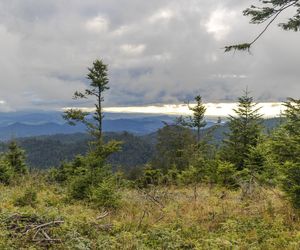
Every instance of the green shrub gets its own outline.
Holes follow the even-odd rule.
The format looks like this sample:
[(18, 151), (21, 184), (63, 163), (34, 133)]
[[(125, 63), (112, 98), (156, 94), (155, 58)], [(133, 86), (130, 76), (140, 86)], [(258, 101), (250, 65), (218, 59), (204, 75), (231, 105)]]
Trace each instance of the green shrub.
[(185, 185), (192, 184), (198, 181), (197, 180), (198, 171), (195, 167), (191, 166), (188, 166), (190, 167), (183, 171), (182, 171), (179, 177), (181, 183)]
[(166, 176), (165, 174), (164, 182), (169, 185), (174, 185), (178, 184), (178, 182), (180, 175), (180, 171), (175, 167), (177, 166), (174, 166), (168, 170)]
[(67, 163), (63, 162), (59, 167), (53, 168), (48, 171), (48, 180), (52, 182), (63, 183), (65, 183), (69, 181), (74, 177), (76, 177), (80, 175), (84, 175), (88, 171), (87, 162), (87, 157), (79, 155), (78, 154), (73, 161)]
[(118, 204), (118, 200), (120, 199), (116, 192), (116, 178), (111, 174), (107, 175), (106, 171), (103, 169), (85, 169), (85, 171), (78, 172), (78, 176), (70, 176), (68, 184), (68, 194), (71, 199), (80, 200), (84, 200), (89, 201), (97, 207), (117, 208)]
[(37, 203), (38, 202), (37, 197), (37, 191), (32, 188), (27, 188), (22, 196), (17, 198), (14, 203), (17, 206), (23, 207), (25, 206), (29, 206), (34, 207)]
[(158, 185), (162, 183), (163, 179), (163, 174), (161, 170), (159, 169), (155, 169), (150, 166), (148, 166), (144, 169), (142, 177), (139, 178), (137, 182), (138, 186), (141, 188), (146, 188), (150, 185)]
[(56, 182), (61, 184), (62, 183), (66, 182), (68, 178), (68, 176), (65, 171), (65, 166), (66, 165), (62, 164), (58, 167), (52, 168), (47, 172), (47, 180), (51, 182)]
[(287, 162), (283, 165), (283, 169), (284, 177), (282, 182), (283, 190), (284, 190), (291, 201), (294, 207), (299, 209), (300, 207), (300, 164), (298, 163)]
[(182, 171), (179, 177), (182, 184), (187, 184), (206, 183), (215, 183), (217, 178), (216, 176), (217, 168), (217, 161), (209, 159), (206, 159), (202, 157), (198, 157), (194, 162), (193, 164), (189, 166), (186, 170)]
[(69, 183), (68, 187), (68, 191), (70, 198), (75, 199), (82, 200), (88, 197), (88, 195), (90, 191), (91, 185), (91, 181), (90, 176), (86, 174), (87, 175), (80, 175), (72, 178)]
[(145, 237), (144, 242), (145, 246), (149, 248), (150, 249), (183, 249), (194, 249), (196, 248), (194, 243), (187, 237), (183, 235), (182, 234), (182, 230), (181, 228), (175, 229), (177, 228), (171, 228), (166, 227), (162, 228), (156, 228), (147, 232), (147, 234), (143, 237)]
[(120, 202), (120, 195), (117, 193), (114, 181), (115, 180), (107, 179), (101, 183), (97, 186), (91, 188), (89, 196), (90, 196), (90, 200), (94, 205), (98, 207), (113, 208), (113, 209), (117, 208)]
[(16, 175), (23, 175), (28, 173), (28, 168), (26, 164), (26, 158), (25, 151), (21, 149), (18, 145), (16, 141), (11, 141), (8, 146), (8, 150), (4, 155), (5, 160), (9, 163), (13, 170)]
[(251, 147), (248, 156), (247, 160), (245, 161), (246, 167), (252, 177), (255, 177), (255, 180), (260, 184), (272, 186), (275, 186), (277, 180), (278, 174), (278, 169), (279, 169), (274, 159), (272, 150), (270, 146), (270, 142), (268, 141), (263, 141), (255, 147)]
[(221, 161), (218, 163), (217, 176), (218, 182), (219, 184), (228, 188), (235, 188), (237, 185), (235, 177), (236, 173), (236, 171), (235, 167), (232, 163)]
[(0, 159), (0, 183), (2, 183), (6, 185), (8, 185), (10, 183), (13, 176), (13, 170), (9, 164), (5, 161), (2, 159)]

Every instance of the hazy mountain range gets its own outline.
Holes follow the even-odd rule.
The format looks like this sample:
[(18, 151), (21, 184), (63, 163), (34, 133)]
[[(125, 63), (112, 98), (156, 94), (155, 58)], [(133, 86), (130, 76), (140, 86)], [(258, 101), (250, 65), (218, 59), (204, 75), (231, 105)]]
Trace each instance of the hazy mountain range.
[[(62, 119), (62, 112), (13, 112), (11, 113), (0, 113), (0, 140), (8, 140), (14, 138), (35, 136), (44, 135), (67, 134), (71, 134), (81, 132), (85, 132), (85, 127), (82, 125), (71, 126)], [(106, 132), (121, 132), (126, 131), (135, 134), (141, 135), (151, 133), (164, 126), (164, 123), (170, 123), (174, 122), (175, 116), (162, 115), (158, 115), (115, 113), (106, 113), (103, 125), (103, 130)], [(214, 122), (208, 122), (208, 126), (212, 125)]]

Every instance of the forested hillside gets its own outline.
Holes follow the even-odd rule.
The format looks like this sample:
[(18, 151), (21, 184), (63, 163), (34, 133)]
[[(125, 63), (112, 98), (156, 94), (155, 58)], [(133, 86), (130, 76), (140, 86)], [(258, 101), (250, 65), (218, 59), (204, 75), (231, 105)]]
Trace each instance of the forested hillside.
[[(46, 136), (41, 136), (25, 138), (19, 138), (18, 141), (20, 145), (26, 152), (28, 165), (33, 168), (42, 169), (46, 169), (52, 167), (59, 166), (61, 162), (67, 162), (72, 160), (77, 155), (84, 155), (88, 150), (88, 142), (92, 139), (87, 133), (75, 133), (73, 134), (61, 134)], [(108, 162), (113, 165), (114, 169), (120, 168), (127, 172), (131, 170), (132, 168), (141, 167), (153, 158), (155, 151), (155, 146), (157, 142), (157, 132), (145, 135), (134, 135), (127, 132), (121, 132), (119, 133), (105, 133), (104, 140), (106, 141), (115, 140), (122, 141), (122, 150), (113, 154), (108, 158)], [(226, 123), (219, 126), (205, 129), (203, 133), (210, 134), (212, 143), (219, 145), (224, 138), (224, 133), (228, 131), (228, 126)], [(270, 131), (279, 125), (280, 119), (281, 118), (265, 119), (264, 124), (266, 133)], [(0, 145), (0, 151), (6, 151), (8, 143), (2, 142)]]
[[(58, 166), (63, 162), (71, 161), (76, 155), (83, 155), (87, 153), (89, 146), (88, 144), (91, 138), (88, 134), (81, 133), (67, 135), (61, 134), (49, 136), (43, 136), (18, 139), (19, 144), (26, 152), (27, 158), (27, 162), (32, 168), (43, 169)], [(122, 150), (110, 156), (108, 162), (114, 166), (114, 168), (121, 167), (124, 169), (128, 169), (143, 165), (149, 161), (153, 155), (154, 151), (154, 144), (149, 142), (145, 137), (133, 135), (126, 132), (121, 133), (105, 133), (105, 141), (114, 140), (122, 141)], [(7, 151), (7, 143), (0, 143), (1, 151)]]

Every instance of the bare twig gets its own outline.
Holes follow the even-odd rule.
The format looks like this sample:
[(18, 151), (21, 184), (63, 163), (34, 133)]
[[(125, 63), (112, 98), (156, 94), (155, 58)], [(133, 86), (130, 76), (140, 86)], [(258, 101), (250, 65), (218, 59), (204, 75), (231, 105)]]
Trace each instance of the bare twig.
[(47, 240), (52, 240), (46, 232), (42, 229), (41, 230), (42, 234), (44, 235)]
[(65, 222), (63, 221), (53, 221), (51, 222), (45, 223), (37, 226), (31, 229), (31, 230), (35, 230), (41, 228), (42, 228), (55, 224), (61, 224)]
[(143, 212), (143, 213), (139, 221), (137, 229), (141, 229), (140, 228), (144, 219), (146, 215), (146, 213), (148, 213), (147, 209), (146, 208)]
[(49, 238), (51, 239), (47, 239), (43, 238), (45, 239), (36, 239), (31, 241), (38, 242), (61, 242), (61, 239), (53, 239)]
[(165, 215), (163, 211), (161, 211), (161, 215), (155, 220), (154, 224), (156, 224), (157, 223), (165, 217)]
[(103, 213), (96, 217), (97, 220), (102, 219), (108, 216), (109, 214), (109, 212), (108, 211), (104, 211)]
[(147, 198), (155, 204), (161, 207), (162, 208), (165, 206), (161, 203), (162, 202), (158, 200), (155, 196), (156, 195), (152, 195), (148, 192), (142, 191), (144, 190), (139, 189), (146, 197)]
[(104, 231), (109, 231), (113, 228), (113, 224), (102, 224), (104, 225), (100, 225), (99, 228)]
[(36, 234), (34, 234), (32, 239), (35, 240), (36, 236), (37, 236), (41, 229), (40, 228), (34, 233)]

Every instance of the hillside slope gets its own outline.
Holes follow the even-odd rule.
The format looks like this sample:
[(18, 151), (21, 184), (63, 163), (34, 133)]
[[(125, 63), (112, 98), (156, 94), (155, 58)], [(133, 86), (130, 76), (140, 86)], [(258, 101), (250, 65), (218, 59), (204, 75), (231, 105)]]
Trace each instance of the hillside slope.
[[(14, 250), (21, 249), (97, 249), (101, 250), (120, 249), (128, 250), (139, 249), (151, 250), (170, 249), (277, 249), (300, 249), (299, 231), (300, 227), (299, 217), (276, 189), (269, 190), (261, 188), (250, 197), (244, 199), (241, 190), (234, 191), (204, 186), (199, 186), (195, 197), (195, 189), (190, 187), (158, 187), (154, 190), (148, 190), (148, 193), (133, 189), (119, 189), (120, 203), (118, 210), (108, 210), (107, 214), (102, 210), (94, 208), (82, 202), (75, 201), (69, 202), (66, 196), (66, 188), (45, 181), (42, 176), (32, 176), (23, 180), (22, 185), (0, 186), (1, 209), (0, 222), (0, 249)], [(37, 198), (34, 204), (24, 206), (16, 202), (29, 188), (37, 193)], [(42, 234), (43, 229), (47, 233), (47, 237), (56, 240), (51, 241)], [(149, 198), (155, 194), (155, 201)], [(42, 231), (37, 230), (43, 225)]]

